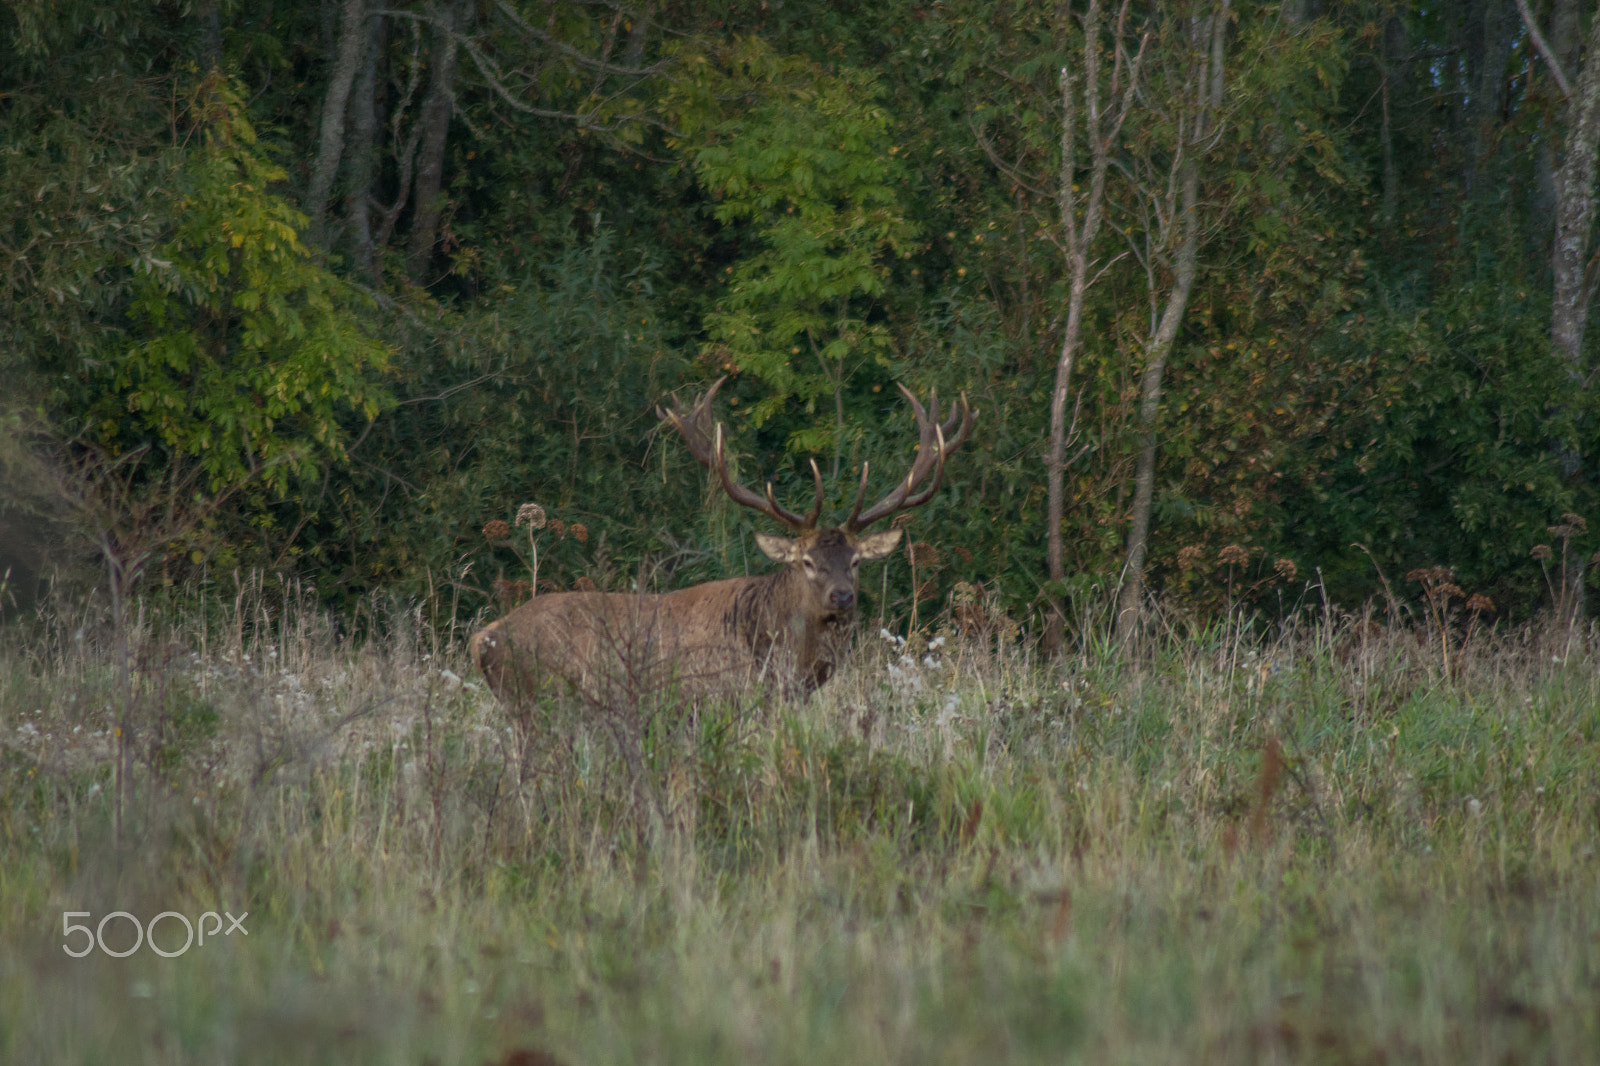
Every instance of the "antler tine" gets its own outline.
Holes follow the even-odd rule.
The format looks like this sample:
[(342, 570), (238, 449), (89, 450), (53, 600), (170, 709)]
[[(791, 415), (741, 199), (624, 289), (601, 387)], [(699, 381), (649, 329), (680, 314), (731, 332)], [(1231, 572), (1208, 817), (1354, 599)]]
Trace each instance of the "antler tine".
[(658, 404), (656, 411), (659, 419), (671, 423), (684, 439), (692, 454), (701, 465), (712, 469), (713, 459), (711, 443), (703, 427), (712, 400), (727, 379), (726, 375), (716, 380), (688, 412), (683, 411), (676, 395), (672, 396), (672, 406), (664, 411)]
[(732, 479), (727, 470), (725, 455), (723, 448), (722, 425), (719, 421), (716, 426), (715, 457), (714, 468), (725, 491), (735, 502), (758, 511), (798, 532), (814, 527), (814, 518), (808, 526), (806, 520), (777, 503), (771, 481), (767, 482), (765, 498)]
[[(947, 441), (946, 450), (953, 450), (964, 443), (974, 424), (979, 412), (970, 410), (965, 393), (959, 396), (959, 406), (952, 405), (949, 419), (941, 426), (942, 435)], [(951, 432), (959, 427), (959, 431), (954, 439), (950, 439)]]
[[(935, 430), (937, 437), (937, 456), (933, 480), (929, 487), (921, 494), (904, 500), (900, 505), (900, 509), (909, 509), (923, 504), (932, 498), (941, 485), (945, 467), (945, 459), (948, 451), (942, 426), (935, 424)], [(911, 486), (907, 484), (908, 492)]]
[(845, 523), (843, 528), (851, 530), (857, 529), (856, 523), (863, 504), (867, 486), (869, 464), (863, 460), (858, 489), (852, 510)]
[[(893, 513), (921, 505), (931, 499), (942, 483), (946, 456), (967, 440), (977, 416), (963, 392), (951, 407), (949, 418), (941, 425), (936, 393), (931, 391), (928, 409), (924, 408), (902, 383), (900, 390), (910, 403), (919, 425), (919, 451), (906, 476), (883, 499), (863, 513), (859, 510), (865, 491), (865, 469), (854, 509), (843, 527), (852, 532), (859, 532), (871, 524)], [(918, 492), (931, 470), (935, 475), (930, 487)]]
[[(809, 530), (815, 529), (823, 508), (824, 500), (824, 489), (823, 480), (817, 461), (813, 458), (810, 463), (814, 478), (814, 486), (815, 492), (813, 506), (806, 517), (802, 528)], [(769, 481), (769, 492), (771, 486)]]
[(727, 379), (726, 375), (715, 382), (686, 413), (674, 395), (668, 409), (657, 408), (658, 417), (664, 422), (670, 422), (683, 438), (692, 455), (700, 464), (716, 474), (726, 494), (736, 503), (758, 511), (798, 532), (814, 528), (821, 511), (823, 490), (819, 471), (815, 471), (817, 483), (816, 501), (810, 518), (804, 518), (778, 505), (769, 482), (766, 497), (733, 480), (728, 471), (723, 444), (723, 428), (721, 422), (715, 422), (709, 437), (704, 424), (709, 420), (712, 399)]

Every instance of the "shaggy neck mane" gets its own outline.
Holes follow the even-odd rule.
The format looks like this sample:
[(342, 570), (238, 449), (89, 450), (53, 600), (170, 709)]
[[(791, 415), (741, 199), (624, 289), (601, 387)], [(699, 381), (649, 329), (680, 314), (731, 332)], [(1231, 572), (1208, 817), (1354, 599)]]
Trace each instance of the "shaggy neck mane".
[[(813, 634), (817, 626), (836, 626), (849, 618), (851, 612), (829, 611), (815, 617), (803, 610), (810, 597), (806, 578), (799, 564), (790, 563), (771, 573), (751, 577), (746, 585), (738, 590), (724, 619), (725, 624), (752, 648), (763, 650), (775, 643), (789, 643), (793, 638)], [(810, 649), (796, 648), (803, 656)]]

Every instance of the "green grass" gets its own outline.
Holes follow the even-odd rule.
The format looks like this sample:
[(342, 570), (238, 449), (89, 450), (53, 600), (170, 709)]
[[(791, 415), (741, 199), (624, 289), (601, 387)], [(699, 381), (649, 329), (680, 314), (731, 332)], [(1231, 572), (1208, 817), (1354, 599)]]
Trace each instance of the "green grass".
[[(0, 645), (0, 1061), (23, 1063), (544, 1063), (1587, 1062), (1600, 1052), (1600, 651), (1529, 629), (1440, 648), (1400, 633), (1360, 649), (1327, 624), (1252, 641), (1230, 626), (1166, 637), (1132, 656), (1089, 650), (1047, 670), (1020, 652), (951, 641), (929, 670), (868, 637), (852, 670), (808, 704), (701, 709), (548, 707), (521, 733), (474, 681), (459, 652), (397, 610), (382, 640), (342, 643), (310, 607), (256, 591), (224, 605), (152, 608), (129, 626), (134, 668), (125, 684), (102, 619), (52, 616), (6, 632)], [(216, 937), (180, 956), (67, 957), (63, 912), (245, 913), (248, 936)], [(115, 833), (117, 721), (128, 724), (121, 841)], [(161, 943), (175, 948), (182, 931), (169, 919)]]

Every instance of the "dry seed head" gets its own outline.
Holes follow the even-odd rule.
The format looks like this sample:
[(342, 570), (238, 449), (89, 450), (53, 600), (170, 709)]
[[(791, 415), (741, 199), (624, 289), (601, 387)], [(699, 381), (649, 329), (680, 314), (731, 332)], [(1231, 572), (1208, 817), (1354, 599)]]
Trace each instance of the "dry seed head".
[(1243, 546), (1232, 544), (1223, 548), (1219, 554), (1219, 561), (1228, 565), (1242, 565), (1247, 563), (1249, 559), (1249, 553)]
[(482, 530), (483, 536), (489, 541), (502, 540), (509, 536), (512, 528), (503, 520), (495, 519), (486, 523)]
[(934, 546), (927, 542), (918, 542), (907, 545), (907, 551), (908, 558), (913, 565), (922, 566), (937, 566), (940, 561), (940, 554)]
[(561, 520), (557, 518), (551, 518), (548, 523), (548, 527), (558, 539), (565, 535), (566, 529), (565, 523)]
[(520, 528), (525, 525), (529, 525), (532, 529), (537, 530), (544, 528), (547, 522), (545, 509), (538, 504), (529, 502), (519, 506), (516, 517), (516, 526)]
[[(1449, 583), (1453, 575), (1453, 568), (1437, 565), (1432, 567), (1414, 569), (1407, 574), (1407, 580), (1416, 581), (1429, 588), (1439, 585)], [(1460, 594), (1460, 590), (1456, 589), (1455, 594)]]
[(1495, 611), (1494, 604), (1490, 598), (1480, 593), (1476, 594), (1469, 598), (1466, 604), (1467, 609), (1472, 612)]
[(588, 576), (580, 576), (574, 582), (573, 587), (575, 591), (586, 592), (591, 592), (596, 590), (596, 585)]
[(1186, 546), (1180, 549), (1177, 556), (1177, 561), (1181, 571), (1186, 572), (1190, 570), (1197, 564), (1204, 552), (1203, 546), (1197, 544)]
[(574, 522), (568, 528), (568, 532), (580, 543), (586, 543), (589, 535), (589, 532), (584, 524)]
[(1285, 581), (1292, 581), (1296, 579), (1298, 573), (1296, 564), (1292, 560), (1284, 558), (1280, 558), (1275, 562), (1274, 567), (1275, 572)]
[(491, 586), (491, 590), (494, 596), (508, 608), (515, 606), (525, 601), (529, 596), (533, 588), (527, 581), (513, 580), (507, 580), (502, 577), (495, 579)]
[(1578, 534), (1583, 534), (1587, 532), (1586, 520), (1579, 515), (1570, 512), (1562, 514), (1562, 522), (1569, 526)]
[(1540, 562), (1547, 562), (1552, 556), (1552, 550), (1550, 546), (1545, 544), (1540, 544), (1533, 547), (1530, 553), (1531, 557)]

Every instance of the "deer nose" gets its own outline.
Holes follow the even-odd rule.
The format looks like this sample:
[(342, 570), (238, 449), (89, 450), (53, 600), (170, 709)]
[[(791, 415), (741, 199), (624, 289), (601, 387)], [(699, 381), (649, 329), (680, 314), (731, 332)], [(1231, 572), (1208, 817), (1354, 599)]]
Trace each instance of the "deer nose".
[(835, 589), (829, 592), (829, 603), (831, 607), (842, 609), (850, 607), (853, 603), (856, 594), (850, 589)]

